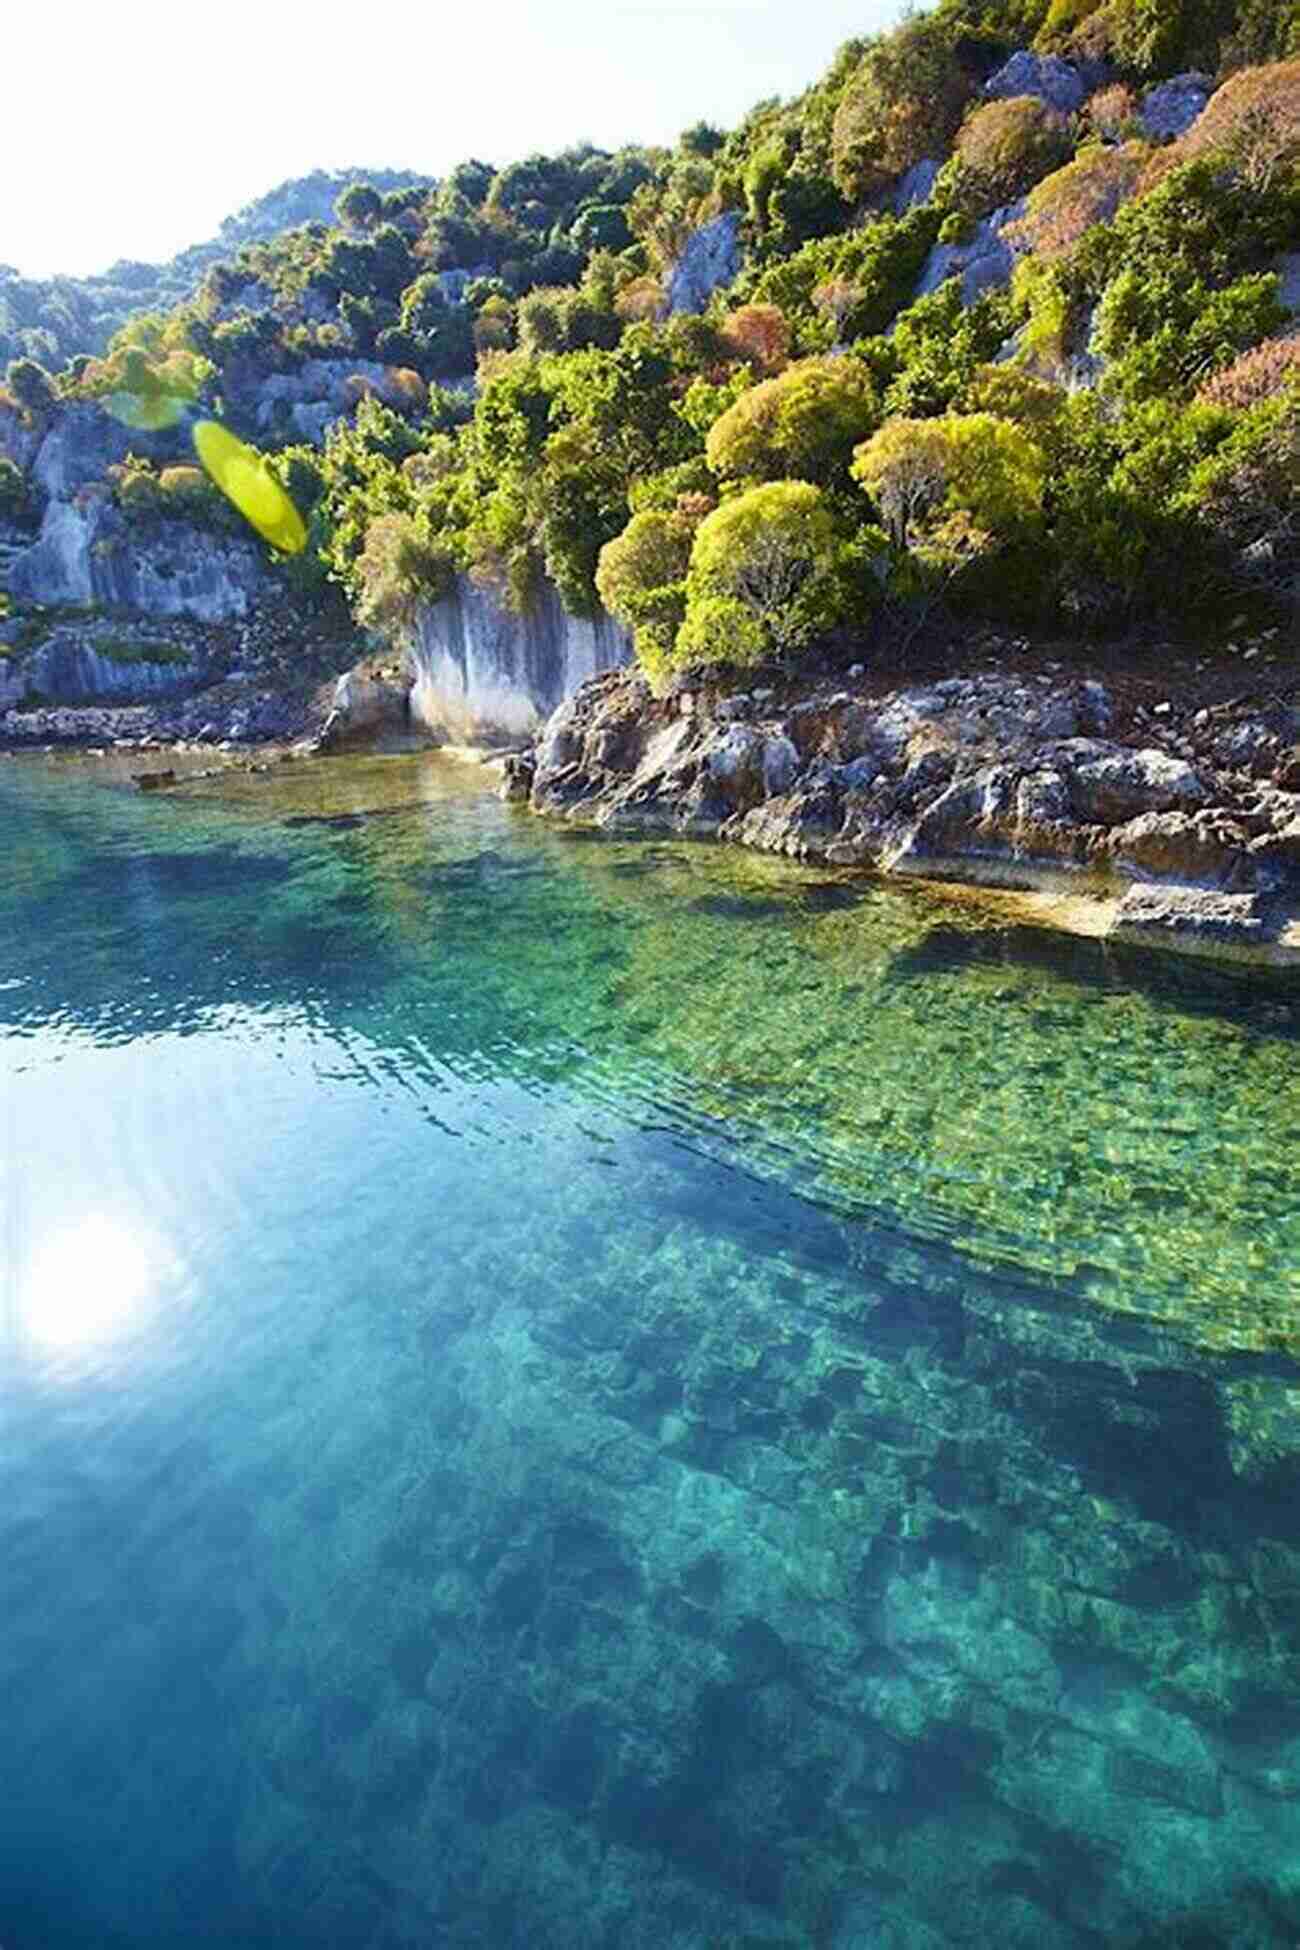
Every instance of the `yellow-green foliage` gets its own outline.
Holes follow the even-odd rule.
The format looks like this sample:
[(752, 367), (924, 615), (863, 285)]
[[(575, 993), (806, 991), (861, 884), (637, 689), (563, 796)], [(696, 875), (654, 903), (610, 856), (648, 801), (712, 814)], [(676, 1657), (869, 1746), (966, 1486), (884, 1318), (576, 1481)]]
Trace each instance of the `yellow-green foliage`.
[(422, 604), (436, 600), (446, 591), (452, 566), (417, 516), (393, 513), (378, 517), (370, 523), (356, 571), (358, 594), (356, 613), (361, 624), (389, 635), (399, 636), (411, 627)]
[(674, 642), (686, 613), (686, 577), (696, 522), (686, 511), (647, 510), (635, 515), (621, 534), (601, 549), (596, 572), (596, 588), (603, 606), (633, 632), (637, 657), (652, 678), (658, 678), (670, 667)]
[(838, 621), (843, 602), (839, 552), (832, 518), (820, 490), (806, 481), (768, 482), (724, 503), (702, 521), (693, 546), (687, 580), (687, 613), (674, 648), (675, 663), (719, 662), (749, 664), (799, 649)]
[(897, 419), (888, 423), (856, 451), (852, 472), (878, 509), (896, 544), (904, 549), (922, 541), (953, 516), (963, 516), (991, 541), (1007, 540), (1022, 533), (1041, 514), (1047, 469), (1041, 447), (1018, 425), (989, 413), (975, 413), (928, 420)]
[(869, 46), (844, 91), (835, 114), (832, 136), (832, 163), (835, 183), (845, 197), (855, 200), (871, 193), (927, 155), (943, 154), (957, 128), (964, 106), (974, 93), (974, 78), (955, 59), (950, 29), (935, 16), (919, 16), (908, 20), (883, 39)]
[(851, 357), (806, 359), (743, 393), (711, 427), (705, 448), (710, 466), (721, 478), (832, 480), (847, 463), (856, 444), (878, 423), (880, 409), (875, 387), (865, 367)]

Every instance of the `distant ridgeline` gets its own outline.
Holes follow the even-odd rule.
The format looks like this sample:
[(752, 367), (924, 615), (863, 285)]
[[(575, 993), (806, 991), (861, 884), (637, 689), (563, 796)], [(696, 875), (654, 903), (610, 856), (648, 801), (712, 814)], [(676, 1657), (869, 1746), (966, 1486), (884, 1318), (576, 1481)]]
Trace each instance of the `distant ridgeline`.
[[(249, 244), (266, 241), (295, 225), (332, 220), (335, 202), (357, 173), (317, 171), (285, 182), (224, 220), (215, 239), (189, 247), (163, 264), (120, 259), (101, 274), (81, 277), (24, 278), (15, 267), (0, 263), (0, 365), (19, 358), (34, 359), (52, 372), (60, 372), (79, 354), (102, 355), (116, 332), (133, 316), (147, 309), (166, 310), (192, 297), (206, 269)], [(432, 179), (405, 171), (367, 171), (367, 179), (380, 191), (433, 187)]]
[(944, 0), (885, 34), (846, 43), (823, 78), (792, 102), (763, 102), (729, 135), (700, 123), (669, 149), (571, 150), (500, 166), (469, 160), (441, 180), (309, 178), (282, 188), (167, 267), (39, 286), (0, 277), (0, 344), (15, 356), (0, 394), (0, 525), (43, 540), (15, 570), (14, 591), (51, 599), (75, 556), (83, 601), (107, 546), (185, 528), (235, 534), (239, 518), (194, 465), (189, 425), (203, 413), (257, 446), (309, 525), (309, 548), (279, 573), (339, 583), (367, 628), (423, 644), (465, 577), (509, 608), (619, 622), (657, 685), (688, 667), (789, 661), (826, 639), (907, 641), (928, 616), (984, 613), (1024, 626), (1125, 627), (1143, 618), (1246, 605), (1295, 627), (1300, 576), (1300, 7), (1295, 0)]

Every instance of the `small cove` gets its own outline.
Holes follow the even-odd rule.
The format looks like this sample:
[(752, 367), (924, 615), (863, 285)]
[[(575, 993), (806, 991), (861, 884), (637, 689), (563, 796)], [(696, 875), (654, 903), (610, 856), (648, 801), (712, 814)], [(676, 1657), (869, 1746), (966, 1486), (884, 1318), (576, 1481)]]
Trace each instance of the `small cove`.
[(982, 909), (711, 846), (592, 838), (502, 807), (475, 769), (427, 756), (310, 764), (141, 799), (32, 759), (0, 769), (8, 861), (0, 901), (4, 1357), (0, 1377), (0, 1657), (8, 1714), (0, 1932), (6, 1950), (222, 1944), (930, 1950), (950, 1945), (1289, 1944), (1300, 1930), (1300, 1012), (1295, 988), (1139, 957), (1013, 925)]

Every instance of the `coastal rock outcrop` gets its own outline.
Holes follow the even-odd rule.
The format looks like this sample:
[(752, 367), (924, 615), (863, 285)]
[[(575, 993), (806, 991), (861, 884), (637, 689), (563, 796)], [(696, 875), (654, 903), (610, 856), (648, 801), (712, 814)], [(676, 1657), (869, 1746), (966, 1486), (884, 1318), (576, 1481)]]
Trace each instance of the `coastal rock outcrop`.
[(1100, 682), (988, 673), (878, 693), (814, 686), (778, 698), (772, 687), (724, 697), (705, 690), (657, 699), (635, 672), (613, 672), (585, 685), (553, 714), (532, 754), (510, 766), (503, 791), (536, 809), (618, 830), (713, 835), (801, 860), (916, 877), (965, 880), (1031, 891), (1072, 887), (1114, 904), (1135, 886), (1170, 896), (1163, 903), (1135, 898), (1124, 911), (1124, 927), (1189, 947), (1275, 940), (1300, 904), (1300, 793), (1256, 784), (1156, 742), (1128, 743), (1113, 735), (1114, 701)]
[(244, 616), (269, 587), (272, 578), (261, 550), (254, 544), (181, 521), (159, 520), (147, 535), (127, 521), (105, 491), (86, 488), (73, 499), (51, 499), (37, 540), (13, 560), (9, 585), (14, 596), (45, 605), (97, 605), (159, 617), (185, 616), (209, 622)]
[(534, 734), (550, 713), (586, 679), (627, 663), (632, 652), (628, 634), (607, 615), (581, 619), (567, 615), (553, 586), (543, 585), (528, 611), (516, 612), (467, 578), (458, 578), (446, 597), (422, 611), (408, 655), (411, 675), (410, 716), (413, 725), (458, 742), (507, 741)]

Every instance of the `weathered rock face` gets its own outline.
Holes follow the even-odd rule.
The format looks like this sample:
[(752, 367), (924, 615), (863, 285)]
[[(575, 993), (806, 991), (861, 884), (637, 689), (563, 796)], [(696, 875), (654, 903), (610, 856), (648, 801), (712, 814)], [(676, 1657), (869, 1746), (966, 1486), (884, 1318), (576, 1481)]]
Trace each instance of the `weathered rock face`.
[(1187, 72), (1173, 77), (1149, 91), (1143, 98), (1138, 117), (1144, 134), (1149, 140), (1171, 140), (1185, 133), (1202, 113), (1213, 89), (1213, 81), (1200, 72)]
[(31, 700), (138, 702), (183, 694), (196, 688), (202, 678), (202, 666), (196, 658), (178, 656), (170, 648), (151, 659), (148, 643), (130, 645), (130, 654), (114, 653), (93, 635), (66, 628), (57, 630), (24, 660), (0, 662), (0, 712), (19, 707)]
[(94, 402), (76, 402), (63, 405), (53, 425), (45, 432), (32, 465), (32, 479), (50, 499), (70, 498), (86, 485), (103, 480), (109, 466), (122, 462), (130, 451), (157, 460), (178, 456), (183, 452), (183, 444), (171, 430), (156, 435), (126, 428)]
[(971, 306), (986, 291), (1004, 286), (1010, 281), (1016, 254), (1001, 233), (1024, 214), (1025, 204), (1023, 199), (1000, 209), (977, 223), (969, 240), (961, 244), (936, 244), (931, 250), (917, 284), (915, 297), (927, 296), (952, 276), (961, 276), (963, 303)]
[(401, 395), (394, 389), (391, 368), (379, 362), (353, 357), (336, 360), (311, 359), (292, 373), (270, 375), (259, 382), (254, 399), (240, 402), (260, 434), (278, 436), (320, 444), (330, 424), (344, 415), (353, 403), (351, 380), (364, 379), (387, 405), (401, 405)]
[(13, 595), (42, 604), (100, 605), (159, 617), (184, 616), (211, 622), (243, 616), (270, 585), (270, 573), (262, 552), (254, 543), (217, 535), (182, 522), (160, 521), (146, 534), (128, 524), (106, 495), (86, 492), (75, 500), (53, 499), (47, 508), (38, 540), (14, 559), (9, 581)]
[(449, 596), (423, 612), (409, 656), (412, 678), (410, 712), (412, 724), (459, 741), (512, 740), (531, 734), (558, 705), (590, 677), (628, 663), (631, 653), (630, 638), (608, 615), (589, 619), (568, 616), (552, 586), (546, 585), (526, 615), (508, 610), (486, 590), (459, 578)]
[[(1187, 912), (1186, 946), (1271, 939), (1300, 904), (1300, 793), (1255, 785), (1153, 745), (1137, 748), (1110, 739), (1112, 701), (1102, 684), (987, 675), (904, 689), (872, 700), (848, 691), (812, 691), (774, 706), (771, 692), (655, 699), (635, 673), (617, 672), (583, 687), (553, 714), (531, 758), (512, 767), (503, 790), (538, 809), (625, 830), (715, 835), (808, 861), (1033, 889), (1070, 882), (1119, 895), (1130, 882), (1233, 899), (1207, 919), (1194, 902), (1166, 904), (1166, 913)], [(1165, 920), (1161, 940), (1176, 938), (1175, 922)]]
[(741, 269), (740, 220), (737, 213), (728, 211), (695, 232), (688, 241), (668, 280), (667, 305), (670, 314), (702, 312), (713, 292), (731, 283)]
[(894, 189), (891, 200), (894, 211), (899, 216), (928, 201), (932, 192), (942, 164), (934, 158), (924, 158), (904, 173)]
[(1019, 50), (985, 83), (984, 94), (989, 100), (1034, 95), (1062, 114), (1074, 114), (1090, 92), (1090, 78), (1070, 63), (1054, 55), (1041, 56), (1028, 50)]

